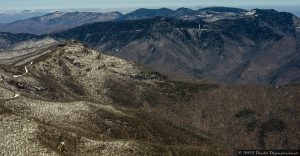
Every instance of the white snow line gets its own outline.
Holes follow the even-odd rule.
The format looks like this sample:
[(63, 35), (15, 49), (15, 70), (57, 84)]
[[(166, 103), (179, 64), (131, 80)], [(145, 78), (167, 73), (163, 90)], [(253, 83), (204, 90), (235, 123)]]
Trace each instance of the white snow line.
[(12, 99), (16, 98), (20, 96), (20, 94), (16, 93), (12, 98)]
[(19, 93), (15, 93), (15, 95), (13, 97), (9, 98), (0, 99), (1, 100), (7, 100), (14, 99), (20, 97), (20, 94)]
[(25, 74), (29, 73), (28, 72), (28, 70), (26, 66), (25, 67)]
[(23, 75), (13, 75), (14, 78), (18, 78), (22, 76)]

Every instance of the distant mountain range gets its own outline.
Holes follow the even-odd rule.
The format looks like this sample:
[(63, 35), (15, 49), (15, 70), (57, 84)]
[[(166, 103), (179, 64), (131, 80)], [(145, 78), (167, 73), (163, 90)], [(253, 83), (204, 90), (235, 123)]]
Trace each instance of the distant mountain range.
[(158, 16), (162, 17), (175, 18), (185, 20), (199, 20), (199, 19), (210, 22), (222, 19), (235, 18), (242, 16), (248, 11), (236, 8), (216, 7), (206, 8), (197, 10), (193, 10), (186, 8), (180, 8), (176, 10), (172, 10), (167, 8), (153, 9), (148, 9), (142, 8), (134, 11), (130, 13), (124, 15), (119, 12), (101, 13), (87, 12), (54, 12), (41, 16), (37, 17), (33, 17), (28, 19), (0, 25), (0, 31), (5, 32), (15, 33), (19, 33), (44, 34), (62, 31), (65, 30), (89, 23), (101, 22), (110, 21), (131, 20), (135, 20), (149, 18), (158, 17)]
[(99, 22), (107, 21), (111, 21), (119, 19), (122, 15), (122, 14), (118, 12), (104, 13), (81, 12), (77, 12), (67, 13), (57, 11), (57, 12), (50, 13), (42, 16), (30, 18), (30, 19), (18, 21), (12, 23), (6, 24), (0, 26), (0, 31), (15, 33), (21, 33), (40, 34), (51, 33), (68, 29), (88, 23)]
[[(9, 37), (4, 37), (1, 41), (9, 46), (9, 43), (14, 43), (31, 38), (41, 38), (50, 37), (60, 40), (69, 40), (74, 39), (85, 43), (94, 48), (111, 55), (115, 55), (125, 59), (137, 62), (167, 75), (172, 79), (193, 79), (210, 80), (227, 83), (266, 84), (274, 84), (278, 85), (299, 82), (300, 78), (300, 32), (298, 28), (300, 24), (299, 18), (290, 13), (269, 10), (255, 9), (250, 11), (234, 8), (214, 7), (216, 8), (208, 8), (195, 11), (187, 8), (181, 8), (174, 11), (164, 8), (155, 10), (151, 9), (140, 9), (126, 15), (117, 12), (105, 14), (77, 13), (62, 13), (58, 12), (31, 19), (30, 21), (42, 22), (54, 25), (48, 28), (57, 28), (56, 31), (64, 25), (64, 29), (68, 29), (67, 24), (71, 27), (78, 26), (68, 30), (39, 36), (22, 34), (20, 38), (16, 37), (12, 34), (6, 33)], [(94, 20), (106, 20), (106, 22), (91, 23), (80, 26), (81, 21), (90, 22)], [(57, 27), (59, 22), (61, 27)], [(18, 38), (15, 42), (14, 38)]]
[(23, 20), (34, 17), (39, 16), (41, 16), (52, 12), (49, 10), (3, 10), (1, 11), (0, 9), (0, 23), (9, 23), (14, 22), (19, 20)]

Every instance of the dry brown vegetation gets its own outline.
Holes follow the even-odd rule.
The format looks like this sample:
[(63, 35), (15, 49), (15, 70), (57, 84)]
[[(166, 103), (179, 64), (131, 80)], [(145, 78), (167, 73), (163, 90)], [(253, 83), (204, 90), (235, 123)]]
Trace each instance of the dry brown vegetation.
[[(204, 83), (196, 83), (173, 81), (150, 75), (155, 74), (145, 70), (132, 63), (110, 56), (100, 54), (77, 42), (68, 42), (55, 47), (51, 47), (51, 52), (34, 59), (34, 64), (28, 67), (29, 73), (19, 78), (13, 78), (14, 73), (22, 72), (23, 66), (5, 65), (0, 66), (0, 74), (5, 78), (0, 83), (0, 123), (5, 126), (0, 128), (0, 136), (5, 138), (0, 144), (3, 149), (0, 154), (5, 155), (60, 155), (200, 155), (231, 155), (237, 149), (242, 148), (295, 149), (299, 148), (298, 124), (300, 93), (300, 86), (296, 84), (276, 88), (272, 86), (244, 85), (228, 86)], [(65, 154), (57, 150), (61, 137), (65, 140), (68, 150)], [(10, 99), (16, 92), (21, 94), (19, 98)], [(143, 74), (142, 79), (133, 75)], [(27, 134), (26, 136), (14, 135), (22, 133)], [(33, 89), (41, 87), (45, 89)]]

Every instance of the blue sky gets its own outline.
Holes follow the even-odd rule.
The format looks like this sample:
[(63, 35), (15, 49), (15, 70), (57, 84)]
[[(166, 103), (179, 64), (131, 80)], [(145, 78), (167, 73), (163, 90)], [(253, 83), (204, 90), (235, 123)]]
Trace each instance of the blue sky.
[(287, 8), (292, 6), (299, 7), (300, 5), (300, 0), (0, 0), (0, 9), (4, 10), (25, 9), (52, 9), (87, 8), (97, 8), (101, 9), (118, 8), (138, 8), (142, 7), (149, 8), (168, 7), (172, 8), (183, 7), (189, 7), (196, 8), (210, 6), (220, 6), (243, 7), (271, 8), (274, 7), (285, 7)]

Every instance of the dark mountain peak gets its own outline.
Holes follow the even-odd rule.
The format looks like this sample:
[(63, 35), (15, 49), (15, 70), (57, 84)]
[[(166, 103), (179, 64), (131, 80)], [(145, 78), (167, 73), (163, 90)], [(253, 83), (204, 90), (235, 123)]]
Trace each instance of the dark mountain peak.
[(256, 8), (251, 10), (252, 11), (256, 11), (258, 13), (262, 13), (260, 14), (267, 13), (277, 13), (279, 12), (273, 9), (262, 9)]
[(145, 8), (141, 8), (134, 11), (132, 12), (137, 12), (150, 11), (174, 11), (168, 8), (162, 7), (164, 8), (153, 9)]
[(168, 11), (166, 12), (172, 11), (173, 11), (173, 10), (166, 8), (153, 9), (141, 8), (139, 9), (138, 9), (128, 14), (146, 14), (150, 13), (163, 12)]
[(175, 11), (167, 8), (153, 9), (139, 8), (141, 9), (138, 9), (132, 12), (125, 15), (126, 16), (125, 19), (134, 20), (138, 19), (149, 18), (157, 16), (165, 16)]
[(238, 8), (228, 7), (219, 7), (215, 6), (217, 7), (210, 7), (199, 9), (198, 12), (209, 11), (223, 13), (235, 13), (237, 14), (248, 11), (243, 9)]
[(112, 11), (114, 12), (110, 12), (110, 14), (123, 15), (121, 12), (117, 11)]
[(284, 31), (289, 31), (292, 29), (290, 28), (294, 26), (294, 19), (295, 15), (292, 14), (287, 12), (280, 12), (273, 9), (254, 9), (251, 11), (255, 12), (256, 15), (258, 20), (267, 23), (273, 27), (278, 27), (276, 28), (284, 29)]
[(142, 11), (151, 10), (153, 9), (144, 8), (140, 8), (132, 12), (137, 12)]
[(182, 15), (188, 15), (195, 12), (196, 11), (189, 8), (186, 8), (182, 7), (180, 8), (179, 8), (175, 11), (176, 12), (171, 14)]
[(49, 16), (60, 15), (65, 14), (65, 12), (59, 11), (53, 11), (53, 12), (46, 14), (42, 16), (38, 16), (40, 17)]
[(176, 11), (192, 11), (192, 9), (183, 7), (179, 7), (181, 8), (176, 9)]
[(262, 15), (268, 17), (273, 17), (275, 19), (274, 17), (280, 16), (284, 16), (288, 17), (288, 16), (292, 17), (290, 16), (296, 16), (291, 13), (287, 12), (282, 12), (272, 9), (257, 9), (257, 8), (250, 11), (257, 13), (255, 14), (259, 15)]
[(156, 9), (159, 11), (162, 11), (173, 12), (174, 10), (167, 8), (163, 7), (163, 8)]

